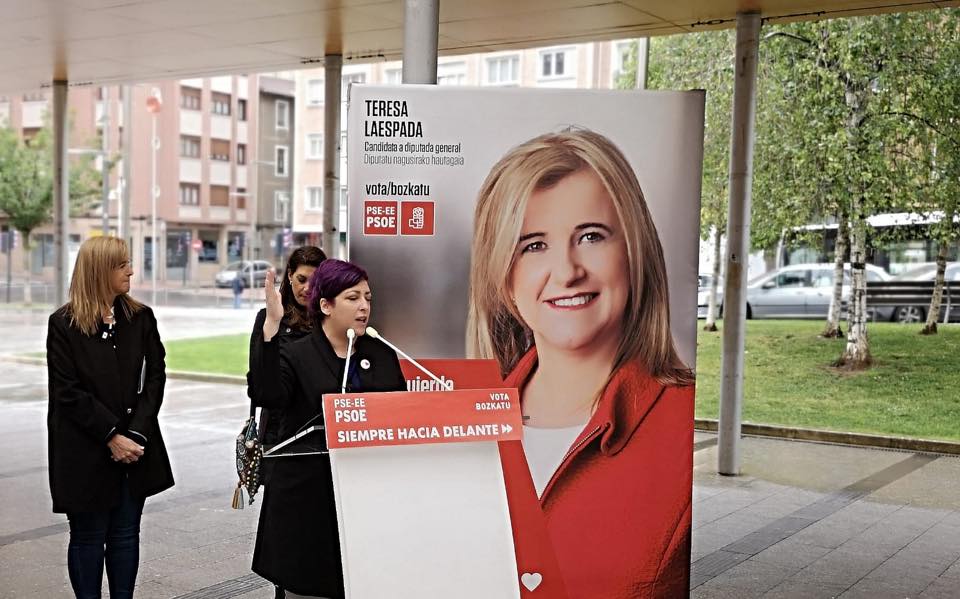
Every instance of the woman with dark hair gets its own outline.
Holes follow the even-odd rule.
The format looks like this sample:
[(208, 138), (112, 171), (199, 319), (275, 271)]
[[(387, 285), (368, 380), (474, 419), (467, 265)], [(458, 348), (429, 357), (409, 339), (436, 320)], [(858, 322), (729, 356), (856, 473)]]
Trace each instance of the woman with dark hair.
[[(264, 407), (284, 410), (286, 418), (281, 435), (286, 439), (313, 425), (322, 424), (322, 394), (340, 392), (347, 360), (348, 328), (356, 335), (346, 379), (348, 391), (386, 392), (407, 389), (396, 354), (379, 340), (364, 336), (370, 316), (372, 295), (365, 270), (351, 263), (330, 258), (317, 267), (309, 281), (308, 309), (314, 323), (310, 335), (284, 345), (278, 342), (284, 311), (280, 293), (275, 290), (273, 273), (268, 273), (265, 285), (266, 307), (258, 353), (263, 384), (257, 387), (256, 404)], [(283, 456), (266, 459), (275, 463), (264, 497), (253, 560), (253, 571), (287, 590), (287, 598), (305, 597), (344, 598), (344, 587), (330, 462), (322, 432), (314, 432), (282, 448)]]
[[(289, 256), (284, 275), (281, 280), (279, 292), (283, 314), (279, 324), (277, 341), (282, 345), (301, 338), (308, 334), (312, 328), (312, 321), (307, 309), (310, 277), (326, 256), (320, 248), (313, 246), (302, 246), (295, 249)], [(247, 393), (251, 401), (251, 415), (253, 411), (253, 403), (257, 396), (261, 378), (257, 368), (260, 361), (259, 353), (263, 336), (263, 326), (266, 319), (266, 309), (262, 309), (257, 313), (250, 339), (249, 368), (247, 375)], [(260, 414), (259, 431), (263, 445), (267, 449), (281, 440), (280, 434), (284, 416), (282, 410), (271, 410), (263, 409)], [(263, 475), (265, 484), (269, 476), (269, 465), (265, 464)]]
[(104, 565), (111, 599), (132, 598), (138, 569), (140, 520), (146, 498), (173, 486), (174, 480), (157, 419), (163, 398), (165, 382), (165, 353), (151, 309), (129, 296), (132, 271), (126, 242), (115, 237), (103, 236), (86, 240), (79, 249), (69, 291), (69, 301), (50, 316), (46, 343), (49, 386), (48, 427), (49, 476), (54, 512), (67, 514), (70, 533), (67, 564), (71, 586), (78, 599), (100, 598)]

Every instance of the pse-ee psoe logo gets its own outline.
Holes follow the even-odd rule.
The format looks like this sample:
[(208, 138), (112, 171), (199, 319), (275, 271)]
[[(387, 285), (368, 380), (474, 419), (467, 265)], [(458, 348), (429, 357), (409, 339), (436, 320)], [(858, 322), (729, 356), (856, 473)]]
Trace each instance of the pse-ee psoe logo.
[(412, 201), (368, 200), (364, 202), (363, 219), (363, 235), (374, 235), (433, 236), (435, 229), (435, 207), (433, 201)]

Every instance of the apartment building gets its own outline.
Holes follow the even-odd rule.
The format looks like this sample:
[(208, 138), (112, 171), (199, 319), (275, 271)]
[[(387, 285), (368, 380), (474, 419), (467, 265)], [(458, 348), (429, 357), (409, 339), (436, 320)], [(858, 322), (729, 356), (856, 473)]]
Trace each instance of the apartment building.
[[(624, 68), (633, 40), (575, 44), (520, 50), (441, 57), (438, 62), (438, 85), (604, 89), (614, 88), (618, 77)], [(302, 70), (296, 73), (296, 95), (299, 100), (296, 109), (298, 146), (295, 152), (292, 225), (295, 243), (319, 244), (322, 230), (323, 202), (324, 72), (322, 68)], [(399, 61), (367, 64), (343, 64), (341, 96), (342, 97), (340, 187), (337, 200), (338, 210), (337, 221), (342, 243), (346, 238), (346, 228), (348, 164), (346, 137), (347, 120), (346, 103), (348, 87), (352, 84), (375, 84), (396, 85), (401, 83), (402, 66)]]
[[(265, 192), (258, 187), (261, 163), (274, 160), (272, 155), (257, 161), (257, 168), (249, 168), (250, 156), (260, 156), (257, 145), (261, 115), (261, 80), (273, 111), (277, 77), (261, 76), (224, 76), (132, 85), (130, 118), (123, 114), (122, 87), (76, 87), (69, 90), (68, 107), (70, 122), (69, 147), (74, 150), (100, 150), (100, 132), (106, 122), (109, 155), (119, 159), (111, 174), (110, 230), (116, 234), (123, 158), (130, 157), (131, 228), (130, 237), (136, 282), (150, 281), (155, 267), (158, 280), (164, 284), (211, 285), (216, 272), (232, 261), (250, 257), (275, 258), (269, 250), (274, 231), (267, 228), (262, 236), (257, 235), (257, 196)], [(51, 106), (51, 92), (44, 90), (17, 97), (0, 97), (0, 120), (28, 139), (44, 126)], [(52, 281), (54, 260), (52, 224), (48, 224), (33, 232), (32, 276), (36, 279)], [(75, 253), (82, 240), (101, 233), (101, 207), (97, 204), (91, 212), (70, 220), (70, 253)], [(13, 251), (14, 276), (23, 275), (23, 247)], [(156, 181), (156, 244), (153, 239), (153, 207), (150, 191)], [(128, 153), (122, 146), (123, 130), (130, 122), (132, 143)], [(148, 112), (147, 99), (159, 96), (162, 108), (156, 113)], [(289, 114), (293, 116), (292, 81), (285, 82)], [(272, 175), (264, 174), (264, 184), (272, 192)], [(5, 218), (0, 214), (0, 227), (6, 227)], [(152, 143), (154, 129), (159, 143)]]

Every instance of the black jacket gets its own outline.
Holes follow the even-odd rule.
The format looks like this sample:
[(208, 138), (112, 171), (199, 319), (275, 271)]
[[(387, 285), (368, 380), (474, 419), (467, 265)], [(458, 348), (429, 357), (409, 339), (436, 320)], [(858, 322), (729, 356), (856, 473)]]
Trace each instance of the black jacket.
[[(265, 458), (274, 462), (270, 483), (265, 490), (252, 566), (254, 572), (294, 593), (342, 599), (344, 595), (338, 530), (329, 455), (303, 455), (287, 457)], [(260, 352), (262, 381), (257, 399), (257, 404), (270, 408), (284, 408), (286, 416), (285, 439), (306, 426), (322, 423), (322, 394), (340, 392), (344, 363), (335, 354), (324, 332), (318, 327), (308, 336), (290, 343), (261, 342)], [(351, 363), (356, 365), (359, 385), (353, 391), (403, 391), (406, 386), (396, 354), (379, 340), (361, 336), (356, 341)], [(285, 453), (306, 448), (327, 449), (323, 432), (317, 431), (280, 450)]]
[[(54, 512), (102, 511), (117, 505), (122, 478), (128, 477), (130, 492), (136, 497), (148, 497), (174, 485), (171, 468), (157, 420), (165, 385), (165, 352), (158, 333), (156, 320), (150, 308), (143, 308), (128, 320), (118, 300), (114, 307), (116, 321), (113, 339), (100, 335), (88, 336), (70, 325), (68, 312), (63, 307), (49, 317), (47, 341), (48, 389), (48, 452), (50, 485)], [(124, 434), (145, 447), (144, 454), (137, 462), (129, 465), (113, 462), (107, 442), (114, 433)]]
[[(265, 321), (266, 309), (261, 309), (256, 316), (254, 326), (250, 336), (248, 371), (246, 376), (247, 380), (247, 393), (251, 401), (251, 416), (259, 391), (259, 387), (262, 376), (259, 371), (261, 359), (260, 353), (263, 342), (263, 333), (262, 328)], [(260, 438), (266, 449), (283, 440), (283, 434), (285, 418), (283, 410), (279, 408), (269, 409), (264, 408), (261, 412), (258, 425)], [(276, 338), (281, 348), (288, 343), (302, 338), (311, 332), (294, 326), (284, 318), (281, 322)], [(269, 459), (260, 470), (264, 480), (271, 467)]]

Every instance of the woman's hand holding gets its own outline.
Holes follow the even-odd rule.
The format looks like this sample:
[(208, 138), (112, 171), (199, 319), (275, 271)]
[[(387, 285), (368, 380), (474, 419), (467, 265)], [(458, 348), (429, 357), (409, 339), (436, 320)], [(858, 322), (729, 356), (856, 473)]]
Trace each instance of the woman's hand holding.
[(276, 275), (275, 271), (271, 269), (266, 274), (264, 286), (264, 292), (266, 304), (266, 318), (263, 327), (263, 333), (264, 341), (270, 341), (279, 329), (279, 326), (284, 314), (284, 310), (279, 292), (275, 287), (275, 279)]
[(116, 434), (108, 442), (108, 447), (110, 448), (113, 460), (121, 463), (130, 464), (135, 462), (144, 454), (144, 448), (124, 435)]

